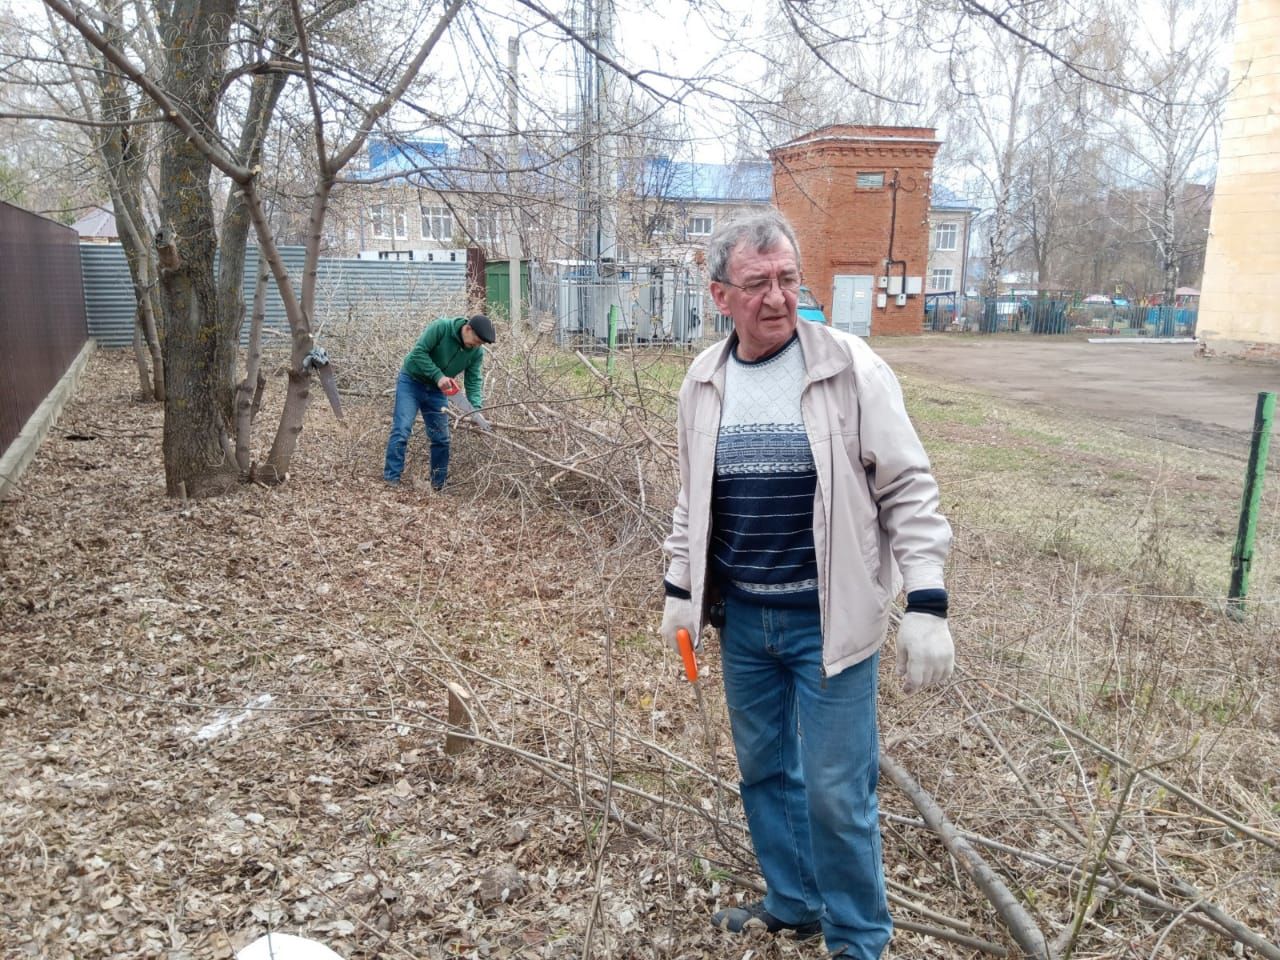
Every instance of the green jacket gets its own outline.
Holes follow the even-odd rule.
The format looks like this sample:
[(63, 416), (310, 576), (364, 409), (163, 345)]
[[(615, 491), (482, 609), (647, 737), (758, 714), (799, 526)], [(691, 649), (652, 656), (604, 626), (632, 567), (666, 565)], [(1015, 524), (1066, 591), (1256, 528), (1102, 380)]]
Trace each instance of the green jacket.
[(402, 370), (417, 380), (435, 386), (441, 376), (455, 377), (465, 372), (465, 391), (467, 398), (475, 409), (481, 409), (483, 397), (482, 364), (484, 347), (468, 348), (462, 342), (461, 329), (468, 321), (466, 317), (442, 317), (429, 324), (404, 360)]

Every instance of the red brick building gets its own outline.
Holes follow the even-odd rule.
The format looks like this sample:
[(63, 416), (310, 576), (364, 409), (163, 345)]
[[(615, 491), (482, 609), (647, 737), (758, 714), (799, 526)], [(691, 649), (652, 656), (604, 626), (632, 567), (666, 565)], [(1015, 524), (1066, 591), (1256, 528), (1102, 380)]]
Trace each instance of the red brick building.
[(861, 334), (913, 334), (921, 332), (924, 320), (924, 294), (929, 248), (929, 206), (933, 161), (940, 144), (933, 128), (833, 125), (808, 133), (772, 150), (774, 202), (794, 225), (801, 248), (806, 283), (820, 302), (833, 326)]

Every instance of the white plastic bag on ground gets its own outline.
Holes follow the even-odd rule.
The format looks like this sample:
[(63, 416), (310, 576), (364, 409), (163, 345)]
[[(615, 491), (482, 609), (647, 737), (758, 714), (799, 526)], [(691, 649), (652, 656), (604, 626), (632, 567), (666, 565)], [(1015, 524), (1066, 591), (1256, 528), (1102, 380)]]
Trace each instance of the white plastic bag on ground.
[(294, 935), (278, 933), (271, 933), (257, 939), (236, 953), (236, 960), (344, 960), (339, 954), (318, 942)]

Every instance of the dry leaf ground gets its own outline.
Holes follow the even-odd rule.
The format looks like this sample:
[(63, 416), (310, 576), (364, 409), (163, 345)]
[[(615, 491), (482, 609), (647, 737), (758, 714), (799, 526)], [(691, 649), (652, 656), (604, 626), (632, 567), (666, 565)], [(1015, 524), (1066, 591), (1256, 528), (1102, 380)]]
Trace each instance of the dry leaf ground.
[[(224, 498), (182, 504), (163, 496), (159, 408), (139, 403), (130, 357), (102, 352), (11, 502), (0, 506), (0, 956), (223, 958), (270, 927), (317, 937), (348, 957), (743, 957), (824, 956), (819, 944), (735, 941), (709, 928), (705, 917), (755, 882), (733, 788), (715, 786), (714, 773), (733, 783), (714, 645), (705, 651), (705, 714), (656, 635), (662, 560), (651, 537), (627, 536), (606, 505), (531, 495), (520, 469), (562, 488), (574, 478), (459, 431), (453, 493), (438, 496), (413, 483), (389, 490), (378, 480), (388, 401), (351, 398), (345, 427), (313, 406), (294, 474), (283, 488), (244, 487)], [(1006, 845), (985, 850), (1052, 935), (1081, 918), (1077, 957), (1220, 957), (1232, 954), (1231, 940), (1123, 896), (1101, 896), (1069, 869), (1099, 867), (1103, 848), (1165, 884), (1164, 897), (1185, 908), (1170, 880), (1177, 875), (1264, 939), (1280, 940), (1280, 829), (1280, 716), (1274, 615), (1237, 624), (1201, 603), (1118, 589), (1115, 578), (1018, 535), (959, 517), (951, 583), (963, 679), (948, 693), (906, 699), (882, 662), (883, 739), (961, 827)], [(886, 867), (900, 920), (967, 923), (970, 935), (1010, 947), (991, 909), (950, 861), (901, 793), (885, 785)], [(468, 689), (481, 742), (454, 756), (444, 753), (447, 683)], [(900, 930), (895, 957), (968, 957), (974, 950)], [(1085, 745), (1077, 730), (1174, 783), (1201, 808)], [(1224, 827), (1212, 811), (1227, 811), (1263, 840)]]

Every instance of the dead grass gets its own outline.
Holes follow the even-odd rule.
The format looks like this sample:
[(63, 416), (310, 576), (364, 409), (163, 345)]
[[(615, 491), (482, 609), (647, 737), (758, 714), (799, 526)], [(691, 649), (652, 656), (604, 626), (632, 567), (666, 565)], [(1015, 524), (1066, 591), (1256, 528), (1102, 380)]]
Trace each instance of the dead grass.
[[(379, 482), (389, 398), (350, 396), (347, 427), (313, 406), (290, 484), (186, 504), (165, 499), (159, 458), (160, 412), (131, 398), (135, 378), (125, 355), (102, 354), (23, 483), (21, 500), (0, 506), (0, 709), (6, 736), (0, 762), (0, 952), (6, 957), (224, 957), (271, 926), (314, 936), (352, 957), (698, 957), (746, 950), (707, 926), (706, 915), (755, 883), (733, 782), (714, 642), (703, 657), (711, 753), (696, 699), (656, 635), (662, 562), (658, 544), (671, 493), (662, 400), (668, 373), (623, 370), (637, 387), (622, 397), (546, 358), (541, 347), (524, 343), (495, 358), (496, 440), (458, 431), (453, 494)], [(982, 849), (1053, 938), (1082, 918), (1075, 956), (1212, 958), (1230, 954), (1231, 941), (1194, 923), (1196, 893), (1266, 940), (1280, 939), (1280, 713), (1273, 605), (1239, 625), (1204, 603), (1142, 589), (1160, 570), (1130, 576), (1053, 551), (949, 493), (958, 538), (950, 578), (962, 674), (950, 691), (906, 698), (882, 661), (882, 732), (886, 750), (913, 771), (959, 827), (990, 843)], [(892, 785), (883, 786), (886, 867), (899, 919), (938, 925), (937, 913), (967, 924), (972, 936), (1009, 946), (993, 912)], [(479, 745), (454, 757), (443, 753), (447, 682), (470, 690)], [(900, 929), (895, 957), (973, 957), (973, 951)], [(1172, 914), (1085, 881), (1097, 876), (1153, 886)], [(776, 940), (752, 944), (756, 957), (823, 956), (819, 945)], [(1118, 451), (1113, 466), (1140, 475), (1147, 468)], [(937, 458), (944, 484), (960, 482), (943, 455)], [(414, 447), (411, 475), (422, 477), (424, 450)]]
[[(1084, 417), (1067, 408), (1056, 415), (1038, 406), (1012, 403), (970, 390), (909, 379), (905, 382), (911, 410), (941, 480), (946, 511), (988, 531), (1003, 534), (1104, 574), (1116, 573), (1127, 587), (1208, 599), (1226, 596), (1240, 507), (1240, 493), (1249, 452), (1246, 444), (1232, 457), (1185, 445), (1183, 432), (1170, 441), (1146, 433), (1147, 424), (1127, 429), (1113, 422)], [(1275, 601), (1280, 593), (1280, 447), (1273, 446), (1271, 477), (1263, 487), (1264, 501), (1249, 595)]]

